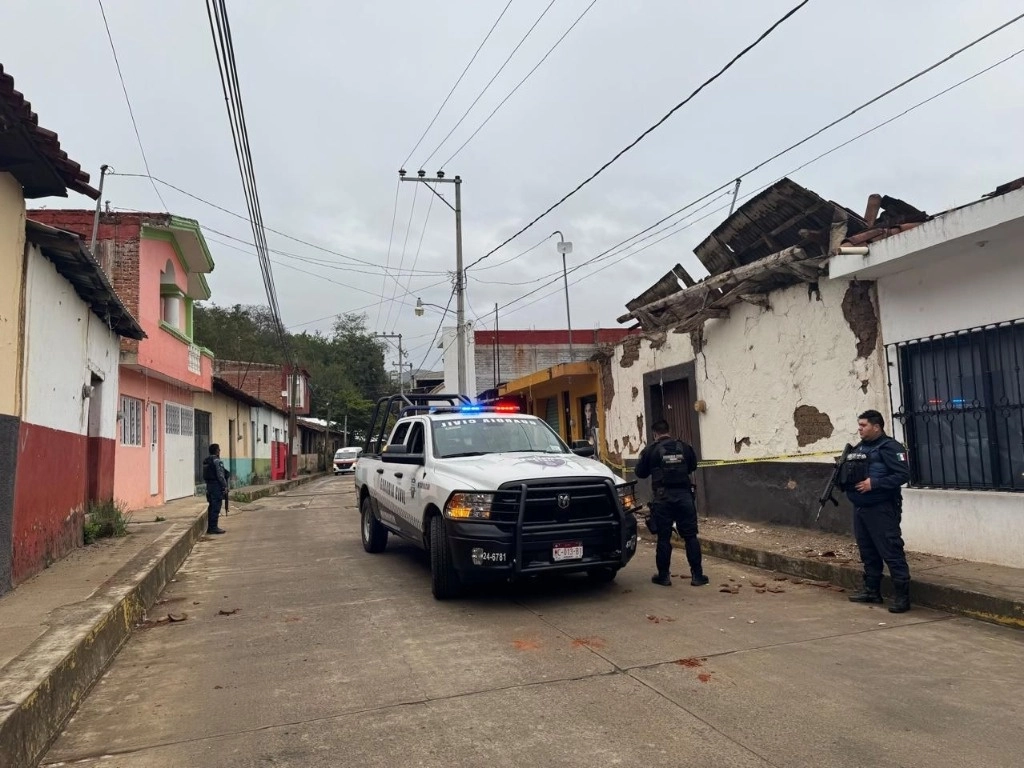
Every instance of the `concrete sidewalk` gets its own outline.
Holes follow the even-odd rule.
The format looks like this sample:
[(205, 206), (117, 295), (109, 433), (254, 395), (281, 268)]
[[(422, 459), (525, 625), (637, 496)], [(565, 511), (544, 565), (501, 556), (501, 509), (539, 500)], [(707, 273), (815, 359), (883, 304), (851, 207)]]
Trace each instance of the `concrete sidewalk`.
[[(700, 518), (700, 536), (703, 550), (706, 555), (734, 561), (806, 579), (821, 585), (856, 590), (862, 586), (862, 569), (856, 544), (852, 537), (775, 525), (718, 518)], [(911, 573), (911, 593), (912, 603), (1014, 628), (1024, 629), (1024, 569), (968, 561), (908, 551), (907, 557)], [(887, 574), (882, 587), (886, 597), (892, 592)]]
[[(105, 539), (77, 550), (0, 599), (0, 767), (34, 766), (53, 738), (115, 656), (206, 530), (206, 501), (201, 497), (190, 497), (133, 513), (128, 536), (118, 539)], [(232, 507), (221, 523), (230, 532), (231, 518), (244, 513), (247, 501), (278, 493), (325, 476), (321, 474), (231, 490)]]

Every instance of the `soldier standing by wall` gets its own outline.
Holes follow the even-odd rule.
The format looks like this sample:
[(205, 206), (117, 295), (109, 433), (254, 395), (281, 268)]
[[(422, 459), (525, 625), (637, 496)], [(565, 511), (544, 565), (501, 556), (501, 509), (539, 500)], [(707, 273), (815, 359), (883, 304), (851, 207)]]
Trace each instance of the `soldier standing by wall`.
[(884, 418), (877, 410), (868, 410), (858, 417), (858, 431), (862, 440), (849, 455), (841, 470), (841, 487), (854, 507), (854, 531), (864, 569), (864, 589), (848, 598), (851, 602), (883, 604), (880, 587), (884, 564), (888, 565), (894, 588), (894, 599), (888, 611), (899, 614), (910, 609), (909, 587), (910, 574), (901, 533), (902, 496), (900, 487), (910, 480), (905, 446), (884, 433)]
[(653, 532), (657, 534), (656, 563), (658, 572), (652, 578), (652, 582), (664, 586), (671, 586), (670, 566), (672, 553), (671, 538), (674, 525), (684, 540), (686, 555), (691, 571), (691, 586), (705, 586), (710, 580), (703, 574), (701, 549), (698, 537), (698, 522), (692, 487), (691, 474), (697, 469), (697, 458), (691, 446), (669, 435), (669, 424), (663, 419), (652, 424), (655, 442), (643, 449), (634, 471), (638, 478), (652, 477), (653, 498), (651, 505)]

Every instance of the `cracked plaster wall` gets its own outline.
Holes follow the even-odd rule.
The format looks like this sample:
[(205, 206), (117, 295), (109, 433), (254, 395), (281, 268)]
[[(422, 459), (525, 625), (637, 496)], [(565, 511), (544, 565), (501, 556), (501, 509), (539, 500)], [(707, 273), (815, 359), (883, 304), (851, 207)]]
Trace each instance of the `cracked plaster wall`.
[[(771, 310), (742, 303), (731, 306), (729, 318), (708, 321), (705, 327), (703, 352), (697, 354), (694, 398), (704, 400), (708, 410), (700, 416), (701, 456), (705, 459), (731, 459), (840, 450), (847, 441), (856, 441), (856, 416), (870, 407), (889, 414), (880, 339), (867, 357), (858, 357), (858, 339), (844, 316), (843, 305), (851, 281), (821, 281), (819, 293), (810, 293), (805, 283), (770, 293)], [(606, 413), (608, 447), (625, 460), (638, 456), (644, 436), (638, 436), (637, 415), (643, 414), (643, 373), (693, 361), (695, 357), (689, 334), (667, 333), (662, 347), (653, 350), (651, 341), (642, 340), (636, 361), (622, 368), (623, 346), (617, 346), (611, 364), (616, 394)], [(800, 446), (794, 415), (799, 406), (809, 406), (828, 416), (834, 426), (831, 435)], [(640, 391), (637, 400), (630, 397), (634, 386)]]
[(606, 438), (612, 460), (636, 459), (645, 444), (647, 427), (643, 420), (645, 399), (643, 383), (644, 373), (690, 362), (693, 358), (693, 352), (688, 334), (669, 333), (652, 334), (652, 338), (640, 338), (638, 346), (632, 338), (628, 344), (619, 344), (615, 346), (610, 362), (610, 374), (614, 384), (614, 396), (609, 403), (606, 394)]

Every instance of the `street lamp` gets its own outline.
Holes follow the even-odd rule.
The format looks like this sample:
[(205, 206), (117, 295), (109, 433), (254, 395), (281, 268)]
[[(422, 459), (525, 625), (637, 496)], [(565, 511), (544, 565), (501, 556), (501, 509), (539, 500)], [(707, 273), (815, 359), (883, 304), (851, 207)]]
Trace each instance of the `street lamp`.
[(422, 302), (422, 298), (418, 298), (413, 312), (418, 316), (424, 315), (425, 310), (424, 308), (429, 306), (441, 309), (443, 313), (449, 313), (450, 311), (447, 307), (443, 307), (439, 305), (435, 304)]
[(563, 273), (569, 341), (570, 362), (575, 361), (573, 344), (567, 276), (566, 263), (566, 255), (572, 253), (572, 243), (564, 241), (564, 237), (561, 231), (554, 231), (551, 236), (558, 235), (559, 239), (557, 246), (558, 252), (562, 255), (563, 267)]

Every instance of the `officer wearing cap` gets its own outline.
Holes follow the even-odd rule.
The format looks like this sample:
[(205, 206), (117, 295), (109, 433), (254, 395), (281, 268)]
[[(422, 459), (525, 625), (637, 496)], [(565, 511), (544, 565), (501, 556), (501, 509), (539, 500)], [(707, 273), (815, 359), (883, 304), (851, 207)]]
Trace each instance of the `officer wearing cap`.
[(652, 425), (655, 441), (642, 451), (634, 471), (638, 478), (652, 477), (653, 498), (648, 526), (657, 536), (656, 557), (657, 573), (652, 578), (652, 583), (671, 587), (670, 566), (672, 551), (671, 538), (674, 525), (685, 542), (686, 555), (691, 571), (691, 586), (703, 586), (709, 582), (702, 569), (701, 547), (698, 538), (698, 523), (692, 488), (691, 474), (697, 469), (696, 455), (690, 445), (671, 436), (668, 423), (662, 419)]
[(880, 587), (884, 564), (888, 566), (893, 585), (894, 599), (888, 611), (899, 614), (910, 609), (909, 587), (910, 577), (901, 531), (902, 494), (900, 489), (910, 478), (905, 446), (884, 433), (884, 418), (877, 410), (868, 410), (858, 416), (858, 430), (861, 441), (848, 456), (840, 470), (841, 487), (854, 507), (854, 531), (864, 570), (864, 586), (862, 591), (848, 597), (851, 602), (883, 604)]

